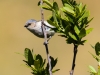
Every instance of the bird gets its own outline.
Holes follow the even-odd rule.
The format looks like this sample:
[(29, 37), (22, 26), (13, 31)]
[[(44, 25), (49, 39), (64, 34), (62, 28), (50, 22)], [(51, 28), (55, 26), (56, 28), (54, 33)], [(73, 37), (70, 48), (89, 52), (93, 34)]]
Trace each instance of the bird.
[[(41, 24), (43, 22), (41, 20), (37, 21), (33, 19), (28, 19), (30, 20), (26, 21), (24, 28), (25, 26), (26, 28), (27, 29), (31, 32), (36, 36), (40, 38), (44, 38), (44, 35)], [(57, 28), (55, 26), (51, 25), (46, 21), (44, 21), (44, 28), (47, 35), (47, 38), (51, 38), (55, 33), (56, 32), (52, 29)]]

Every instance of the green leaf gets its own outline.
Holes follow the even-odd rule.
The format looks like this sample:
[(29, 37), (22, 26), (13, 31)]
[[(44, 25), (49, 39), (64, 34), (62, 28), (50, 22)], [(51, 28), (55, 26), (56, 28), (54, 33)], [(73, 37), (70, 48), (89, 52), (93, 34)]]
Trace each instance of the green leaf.
[(57, 70), (53, 70), (52, 73), (56, 73), (54, 72), (61, 70), (59, 69), (55, 69)]
[(40, 0), (38, 3), (38, 7), (40, 4)]
[(40, 64), (41, 66), (43, 62), (43, 60), (42, 56), (38, 54), (36, 57), (36, 60), (39, 60)]
[(52, 15), (54, 19), (55, 25), (56, 23), (57, 28), (59, 28), (58, 25), (57, 16), (56, 18), (56, 13), (57, 12), (53, 11)]
[(34, 63), (35, 68), (38, 69), (40, 68), (40, 60), (38, 59), (39, 60), (35, 60)]
[(69, 35), (72, 39), (77, 40), (76, 36), (69, 32)]
[[(81, 17), (79, 20), (80, 21), (85, 18), (88, 17), (89, 17), (90, 13), (89, 11), (85, 11), (85, 12)], [(84, 12), (84, 11), (83, 10), (83, 12)]]
[(81, 14), (82, 11), (82, 3), (79, 4), (79, 10)]
[(86, 35), (90, 33), (93, 29), (94, 28), (90, 28), (86, 30)]
[(52, 8), (53, 8), (52, 2), (51, 4), (49, 0), (43, 0), (44, 4), (45, 3)]
[(75, 40), (69, 37), (68, 37), (66, 41), (68, 44), (74, 43), (75, 41)]
[(82, 19), (80, 23), (81, 30), (83, 28), (85, 28), (88, 26), (86, 24), (88, 20), (86, 19), (89, 17), (86, 17)]
[(86, 24), (90, 23), (93, 19), (92, 17)]
[(98, 57), (90, 52), (89, 52), (93, 57), (94, 58), (97, 60), (98, 63), (100, 60)]
[(34, 65), (30, 65), (32, 66), (30, 67), (33, 71), (37, 71), (37, 70)]
[(82, 18), (89, 17), (90, 13), (90, 11), (86, 11), (82, 17)]
[(29, 67), (30, 66), (34, 64), (33, 56), (30, 49), (26, 48), (25, 47), (24, 53), (25, 57), (28, 62)]
[(76, 34), (79, 35), (80, 31), (79, 29), (75, 24), (74, 29)]
[[(57, 63), (57, 57), (55, 60), (54, 58), (50, 56), (51, 62), (51, 69), (53, 69)], [(49, 64), (47, 62), (46, 70), (50, 69), (49, 68)]]
[(55, 60), (51, 55), (50, 57), (51, 61), (51, 65), (52, 69), (54, 68), (57, 63), (57, 57)]
[(41, 66), (42, 67), (44, 67), (46, 60), (45, 58)]
[(92, 45), (90, 46), (94, 49), (96, 48)]
[(97, 73), (95, 69), (90, 65), (89, 66), (90, 72), (95, 73)]
[(83, 40), (78, 44), (84, 45), (85, 42), (87, 42), (87, 40)]
[(70, 25), (67, 25), (65, 29), (65, 33), (67, 36), (70, 29)]
[(56, 14), (57, 18), (61, 18), (61, 14), (59, 10), (58, 4), (55, 2), (53, 4), (53, 8)]
[(24, 55), (27, 61), (28, 61), (28, 54), (30, 51), (30, 49), (26, 48), (25, 47), (24, 54)]
[(42, 6), (43, 9), (52, 11), (52, 8), (46, 6)]
[(97, 75), (100, 75), (100, 66), (99, 66)]
[(68, 19), (68, 21), (70, 24), (70, 25), (74, 24), (75, 21), (74, 20), (75, 17), (71, 14), (69, 13), (65, 13), (65, 15)]
[(59, 8), (57, 3), (55, 1), (53, 4), (53, 9), (54, 7), (55, 11), (59, 11)]
[(75, 15), (74, 8), (68, 4), (65, 4), (66, 7), (61, 8), (62, 11), (67, 12), (71, 14)]
[(100, 43), (98, 41), (95, 46), (95, 49), (96, 55), (100, 56)]
[(80, 31), (79, 36), (80, 39), (86, 36), (86, 30), (84, 28)]
[(61, 18), (61, 23), (64, 29), (65, 29), (68, 24), (69, 26), (68, 17), (64, 18), (61, 17), (60, 20)]
[(69, 1), (66, 0), (61, 0), (63, 5)]
[(86, 11), (86, 5), (84, 5), (82, 9), (82, 12)]
[(57, 25), (50, 20), (47, 20), (48, 23), (56, 27), (59, 27)]

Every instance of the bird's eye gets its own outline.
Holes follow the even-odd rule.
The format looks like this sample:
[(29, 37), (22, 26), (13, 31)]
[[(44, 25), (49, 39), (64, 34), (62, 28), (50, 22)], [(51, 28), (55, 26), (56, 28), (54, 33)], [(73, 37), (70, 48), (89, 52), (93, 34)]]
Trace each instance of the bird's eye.
[(27, 24), (28, 26), (32, 24), (30, 23)]

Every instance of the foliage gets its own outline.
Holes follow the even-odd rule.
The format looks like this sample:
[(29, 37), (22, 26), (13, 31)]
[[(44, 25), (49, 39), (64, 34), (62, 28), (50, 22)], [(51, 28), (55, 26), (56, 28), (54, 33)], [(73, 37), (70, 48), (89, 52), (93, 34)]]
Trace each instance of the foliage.
[[(52, 12), (52, 13), (51, 17), (47, 20), (50, 24), (56, 27), (56, 28), (52, 29), (56, 32), (61, 33), (61, 36), (66, 38), (66, 42), (69, 44), (74, 44), (74, 54), (72, 68), (72, 72), (73, 70), (72, 74), (70, 71), (70, 75), (73, 75), (75, 64), (76, 57), (77, 51), (78, 46), (81, 45), (85, 45), (83, 44), (87, 41), (82, 39), (93, 30), (91, 29), (93, 28), (88, 28), (88, 29), (86, 28), (90, 25), (88, 25), (91, 21), (94, 18), (89, 19), (90, 12), (86, 9), (86, 5), (84, 5), (81, 3), (76, 3), (76, 1), (74, 0), (61, 0), (63, 6), (60, 9), (57, 3), (53, 0), (53, 2), (52, 2), (49, 0), (43, 0), (43, 3), (46, 5), (40, 5), (40, 1), (38, 4), (39, 5), (44, 9)], [(26, 60), (24, 60), (24, 61), (29, 68), (33, 71), (32, 74), (37, 75), (49, 75), (49, 67), (48, 63), (46, 64), (46, 60), (45, 59), (43, 60), (42, 56), (38, 54), (39, 55), (33, 55), (33, 50), (31, 51), (30, 49), (26, 48), (24, 52), (24, 53)], [(53, 69), (55, 66), (57, 62), (57, 57), (55, 60), (53, 57), (49, 57), (51, 58), (51, 63), (52, 71), (53, 73), (59, 70), (60, 69), (53, 70)], [(93, 67), (91, 66), (89, 66), (91, 70), (90, 73), (93, 74), (93, 73), (95, 74), (97, 73)], [(99, 51), (95, 53), (98, 55), (99, 57)], [(96, 56), (97, 60), (100, 60), (97, 58)], [(45, 63), (46, 65), (46, 66), (45, 68)]]
[[(88, 28), (88, 29), (86, 28), (90, 25), (88, 25), (91, 21), (93, 18), (89, 19), (90, 12), (87, 10), (86, 9), (86, 5), (84, 5), (81, 3), (76, 3), (76, 1), (74, 0), (61, 0), (63, 5), (63, 7), (59, 8), (58, 4), (56, 3), (58, 2), (52, 1), (54, 2), (50, 2), (50, 0), (43, 0), (43, 3), (47, 5), (40, 6), (44, 9), (47, 10), (52, 11), (52, 15), (51, 16), (48, 20), (48, 21), (50, 24), (55, 26), (57, 28), (53, 30), (56, 30), (54, 31), (61, 33), (61, 36), (65, 37), (67, 40), (65, 41), (69, 44), (73, 43), (74, 44), (79, 45), (83, 45), (86, 41), (87, 40), (82, 40), (84, 37), (92, 31), (92, 28)], [(39, 3), (38, 4), (39, 6)]]
[(90, 74), (93, 75), (100, 75), (100, 43), (98, 42), (94, 45), (96, 46), (92, 46), (93, 49), (95, 49), (95, 54), (97, 55), (95, 55), (91, 53), (90, 54), (94, 57), (92, 58), (96, 58), (95, 59), (98, 63), (98, 70), (97, 71), (93, 68), (95, 67), (89, 66), (90, 70)]
[[(48, 63), (46, 64), (46, 59), (43, 59), (41, 55), (40, 54), (34, 55), (33, 54), (33, 50), (31, 51), (30, 49), (26, 48), (25, 47), (24, 55), (26, 60), (23, 60), (26, 64), (32, 71), (32, 74), (37, 75), (49, 75), (49, 67)], [(58, 59), (57, 61), (57, 57), (55, 60), (53, 57), (49, 57), (51, 58), (51, 63), (52, 71), (53, 73), (59, 70), (60, 69), (53, 70), (53, 69), (57, 63)], [(46, 65), (46, 67), (44, 66)]]

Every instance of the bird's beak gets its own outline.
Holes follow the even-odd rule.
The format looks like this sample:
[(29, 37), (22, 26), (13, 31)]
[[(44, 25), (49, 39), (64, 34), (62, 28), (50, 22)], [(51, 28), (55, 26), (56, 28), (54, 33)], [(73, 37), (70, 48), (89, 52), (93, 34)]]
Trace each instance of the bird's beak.
[(28, 25), (23, 26), (26, 27), (28, 27)]
[(24, 27), (27, 27), (31, 25), (31, 23), (28, 23), (27, 25), (26, 23)]

